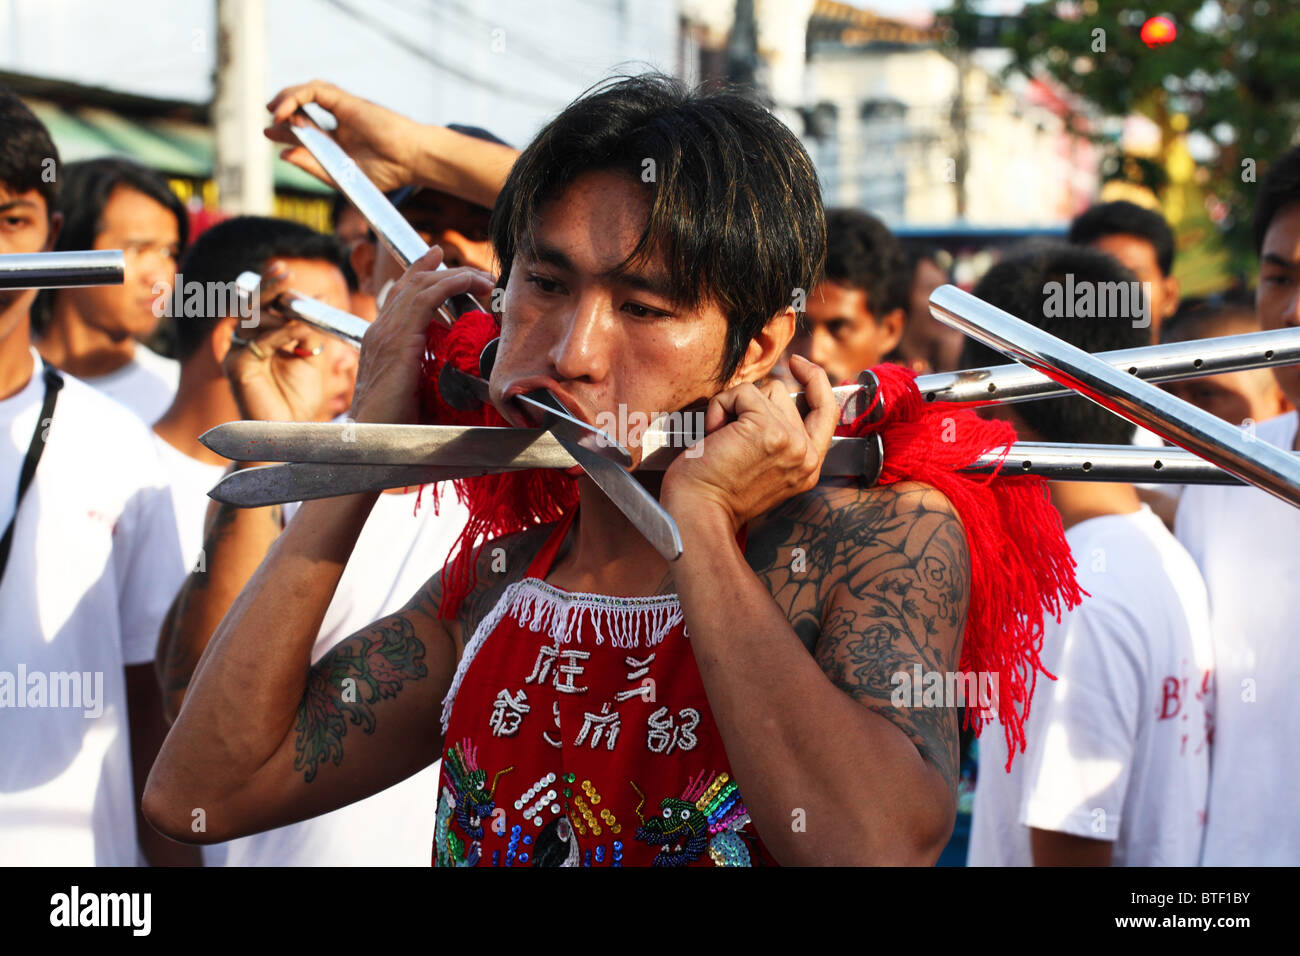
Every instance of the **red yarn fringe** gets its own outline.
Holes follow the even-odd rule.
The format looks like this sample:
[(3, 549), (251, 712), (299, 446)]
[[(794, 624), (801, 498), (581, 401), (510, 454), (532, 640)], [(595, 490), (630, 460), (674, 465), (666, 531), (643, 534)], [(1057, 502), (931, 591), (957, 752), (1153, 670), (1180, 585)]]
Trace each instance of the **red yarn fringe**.
[[(1007, 422), (982, 419), (967, 407), (954, 403), (926, 403), (915, 385), (914, 371), (889, 363), (872, 369), (880, 383), (876, 404), (884, 403), (885, 419), (869, 423), (874, 407), (839, 433), (858, 436), (879, 432), (885, 454), (880, 486), (906, 480), (932, 485), (950, 501), (965, 528), (971, 567), (970, 596), (959, 670), (997, 674), (998, 710), (1009, 748), (1008, 770), (1017, 750), (1025, 751), (1024, 727), (1038, 671), (1048, 675), (1040, 660), (1045, 613), (1059, 621), (1061, 613), (1080, 604), (1083, 594), (1074, 575), (1075, 565), (1057, 512), (1050, 503), (1046, 481), (1039, 476), (967, 474), (959, 470), (985, 453), (999, 450), (1004, 459), (1017, 435)], [(966, 708), (966, 728), (974, 724), (977, 736), (992, 718), (977, 713), (978, 707)]]
[[(455, 619), (465, 598), (477, 584), (477, 550), (483, 542), (540, 524), (556, 521), (578, 502), (576, 481), (555, 469), (533, 469), (454, 480), (452, 484), (468, 512), (468, 521), (454, 545), (442, 574), (443, 600), (438, 614), (444, 619)], [(484, 346), (500, 333), (494, 317), (484, 312), (474, 311), (463, 314), (451, 329), (439, 322), (430, 323), (422, 369), (420, 403), (422, 418), (425, 423), (510, 427), (510, 423), (490, 404), (469, 412), (454, 409), (443, 400), (436, 385), (444, 363), (474, 375), (480, 375), (479, 358)]]

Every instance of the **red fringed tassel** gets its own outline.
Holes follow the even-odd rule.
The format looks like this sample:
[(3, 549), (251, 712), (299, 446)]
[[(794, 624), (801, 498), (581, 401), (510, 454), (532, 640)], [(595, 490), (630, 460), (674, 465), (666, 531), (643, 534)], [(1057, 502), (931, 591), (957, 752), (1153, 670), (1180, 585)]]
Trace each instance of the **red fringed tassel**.
[[(1023, 724), (1040, 669), (1044, 614), (1050, 614), (1059, 621), (1061, 613), (1080, 604), (1083, 595), (1073, 574), (1075, 565), (1057, 512), (1050, 504), (1045, 480), (1038, 476), (976, 475), (959, 471), (985, 453), (997, 450), (1005, 457), (1016, 438), (1014, 428), (1006, 422), (982, 419), (967, 407), (954, 403), (925, 403), (915, 384), (915, 372), (889, 363), (872, 369), (881, 384), (876, 403), (884, 402), (885, 419), (869, 424), (870, 410), (839, 433), (858, 436), (879, 432), (885, 452), (881, 486), (908, 479), (932, 486), (950, 501), (965, 528), (971, 567), (970, 600), (962, 646), (959, 670), (997, 674), (998, 710), (1009, 748), (1008, 770), (1016, 750), (1025, 750)], [(974, 716), (977, 735), (991, 718)], [(968, 728), (977, 709), (966, 709)]]
[[(458, 538), (442, 574), (443, 598), (439, 616), (454, 620), (463, 601), (477, 583), (476, 560), (479, 543), (558, 519), (578, 502), (576, 482), (558, 470), (534, 469), (457, 480), (453, 482), (458, 497), (469, 513), (467, 524)], [(474, 375), (480, 375), (479, 357), (485, 345), (499, 334), (495, 319), (485, 312), (465, 312), (450, 330), (440, 322), (430, 323), (421, 379), (420, 405), (424, 422), (444, 424), (510, 427), (508, 422), (489, 404), (469, 412), (454, 409), (443, 400), (436, 385), (444, 363)]]

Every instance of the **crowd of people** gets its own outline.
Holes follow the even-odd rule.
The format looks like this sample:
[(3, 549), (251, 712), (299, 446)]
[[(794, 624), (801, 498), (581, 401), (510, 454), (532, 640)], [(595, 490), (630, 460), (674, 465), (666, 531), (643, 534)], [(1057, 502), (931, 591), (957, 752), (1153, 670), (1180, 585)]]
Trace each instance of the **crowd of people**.
[[(432, 249), (405, 271), (341, 196), (333, 236), (272, 216), (230, 217), (191, 237), (187, 212), (158, 173), (121, 158), (62, 164), (48, 130), (16, 96), (0, 87), (0, 254), (122, 248), (127, 269), (121, 286), (0, 292), (0, 749), (0, 863), (23, 865), (703, 865), (935, 863), (968, 813), (970, 866), (1300, 864), (1300, 828), (1293, 823), (1300, 654), (1287, 650), (1300, 565), (1300, 512), (1254, 487), (1050, 481), (1035, 528), (999, 527), (1000, 555), (1047, 539), (1072, 557), (1077, 588), (1039, 583), (1032, 647), (1008, 643), (1017, 626), (994, 593), (1030, 587), (989, 573), (969, 498), (908, 472), (875, 485), (817, 479), (839, 415), (829, 388), (881, 367), (922, 374), (1006, 363), (929, 316), (928, 294), (949, 279), (941, 252), (904, 242), (866, 210), (823, 209), (815, 169), (795, 136), (750, 99), (647, 76), (603, 84), (564, 109), (520, 152), (478, 126), (423, 126), (321, 82), (286, 89), (271, 102), (271, 129), (288, 160), (325, 177), (286, 130), (296, 109), (314, 100), (337, 116), (339, 140)], [(234, 469), (198, 438), (226, 421), (429, 422), (418, 400), (433, 310), (462, 291), (491, 302), (502, 332), (490, 388), (502, 424), (535, 425), (510, 399), (544, 386), (587, 422), (617, 406), (650, 413), (708, 403), (705, 450), (642, 479), (681, 528), (683, 557), (667, 563), (589, 480), (569, 476), (509, 486), (547, 499), (485, 505), (466, 487), (406, 488), (251, 509), (213, 502), (207, 492)], [(1259, 188), (1254, 233), (1260, 268), (1255, 296), (1180, 301), (1174, 232), (1158, 212), (1126, 202), (1099, 203), (1079, 214), (1064, 241), (1037, 240), (1005, 251), (973, 294), (1091, 353), (1300, 325), (1300, 147), (1274, 159)], [(1300, 372), (1293, 366), (1208, 376), (1165, 386), (1256, 440), (1299, 451)], [(1029, 441), (1159, 446), (1162, 440), (1079, 396), (983, 408), (979, 420)], [(964, 671), (972, 662), (995, 666), (1016, 727), (969, 719), (970, 702), (896, 700), (897, 673)], [(276, 312), (276, 295), (289, 288), (372, 322), (361, 350)], [(1146, 294), (1136, 315), (1060, 314), (1045, 291), (1067, 280), (1076, 287), (1139, 283)], [(227, 291), (244, 271), (261, 274), (261, 321), (252, 327)], [(496, 535), (469, 536), (487, 506)], [(194, 287), (208, 307), (176, 309)]]

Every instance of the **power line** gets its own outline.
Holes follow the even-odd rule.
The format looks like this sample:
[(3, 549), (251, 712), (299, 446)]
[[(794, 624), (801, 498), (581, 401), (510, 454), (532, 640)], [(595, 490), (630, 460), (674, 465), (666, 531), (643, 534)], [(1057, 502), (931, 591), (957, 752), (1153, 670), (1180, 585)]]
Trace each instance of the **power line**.
[(340, 0), (321, 0), (358, 22), (365, 25), (383, 38), (406, 52), (448, 74), (472, 85), (476, 88), (497, 94), (515, 101), (526, 102), (555, 112), (564, 105), (563, 101), (536, 95), (532, 92), (507, 88), (494, 81), (474, 75), (465, 70), (418, 46), (396, 31), (363, 14)]

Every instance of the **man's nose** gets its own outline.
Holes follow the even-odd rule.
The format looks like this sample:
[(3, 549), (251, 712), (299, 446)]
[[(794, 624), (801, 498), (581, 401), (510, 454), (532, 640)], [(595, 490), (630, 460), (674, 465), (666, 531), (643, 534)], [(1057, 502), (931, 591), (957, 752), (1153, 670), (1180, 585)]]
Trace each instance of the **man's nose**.
[(572, 309), (564, 316), (549, 352), (550, 363), (559, 381), (572, 380), (601, 381), (607, 374), (611, 332), (609, 326), (608, 301), (594, 295), (579, 295), (574, 297)]
[(1289, 327), (1300, 327), (1300, 284), (1294, 285), (1295, 291), (1291, 294), (1283, 314), (1283, 325)]
[(833, 339), (824, 329), (814, 328), (809, 336), (807, 357), (813, 362), (829, 372), (828, 363), (833, 363), (835, 351)]

